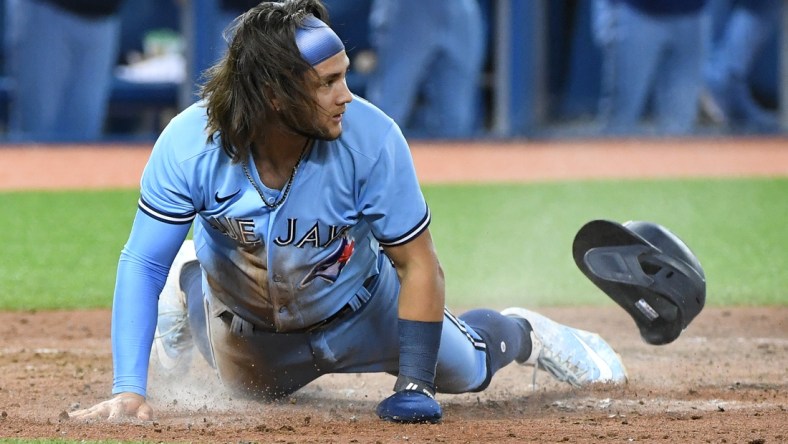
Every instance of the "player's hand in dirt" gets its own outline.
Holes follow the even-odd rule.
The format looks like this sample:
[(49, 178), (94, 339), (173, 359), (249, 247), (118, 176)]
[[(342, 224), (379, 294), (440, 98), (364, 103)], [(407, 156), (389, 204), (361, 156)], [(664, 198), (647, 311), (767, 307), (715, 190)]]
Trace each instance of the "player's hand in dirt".
[(136, 418), (142, 420), (151, 420), (153, 417), (153, 410), (143, 396), (133, 393), (120, 393), (113, 398), (97, 404), (89, 408), (79, 410), (69, 413), (69, 418), (78, 420), (99, 419), (117, 420), (127, 418)]

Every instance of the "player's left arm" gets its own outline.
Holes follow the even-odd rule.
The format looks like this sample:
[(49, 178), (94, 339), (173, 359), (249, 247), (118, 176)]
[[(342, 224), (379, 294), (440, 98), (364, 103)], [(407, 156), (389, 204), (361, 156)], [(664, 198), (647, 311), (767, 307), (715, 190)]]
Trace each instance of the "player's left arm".
[(403, 244), (385, 247), (386, 253), (393, 262), (401, 284), (398, 309), (399, 361), (398, 377), (394, 387), (395, 393), (378, 404), (377, 413), (382, 419), (399, 422), (438, 422), (443, 415), (440, 406), (435, 400), (435, 375), (442, 331), (445, 295), (444, 286), (444, 276), (429, 232), (426, 228), (420, 235)]
[(384, 136), (382, 149), (359, 177), (365, 178), (358, 183), (358, 209), (370, 224), (372, 232), (394, 264), (400, 283), (397, 330), (399, 339), (399, 368), (393, 394), (378, 405), (377, 413), (383, 419), (400, 422), (438, 422), (442, 415), (441, 408), (434, 398), (435, 388), (435, 375), (443, 325), (445, 294), (443, 273), (428, 228), (431, 219), (430, 212), (420, 188), (409, 148), (399, 128), (392, 122)]

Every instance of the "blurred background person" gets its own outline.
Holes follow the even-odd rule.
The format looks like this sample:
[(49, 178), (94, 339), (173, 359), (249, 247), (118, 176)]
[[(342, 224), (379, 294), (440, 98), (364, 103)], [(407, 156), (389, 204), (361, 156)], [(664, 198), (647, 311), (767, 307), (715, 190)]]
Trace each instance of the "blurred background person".
[(112, 72), (118, 58), (120, 23), (118, 12), (123, 0), (6, 0), (6, 45), (8, 66), (13, 82), (10, 104), (8, 138), (13, 141), (35, 140), (40, 141), (91, 141), (101, 138), (106, 116), (113, 77)]
[(689, 135), (696, 130), (698, 102), (703, 82), (704, 42), (705, 31), (708, 21), (703, 9), (707, 0), (603, 0), (594, 5), (594, 32), (596, 40), (603, 44), (603, 81), (600, 111), (605, 133), (615, 135), (644, 133), (643, 120), (650, 106), (655, 132), (660, 135)]
[(480, 105), (480, 82), (486, 50), (485, 20), (477, 0), (373, 0), (370, 16), (371, 40), (376, 56), (376, 64), (367, 84), (366, 97), (390, 116), (402, 127), (405, 134), (412, 137), (461, 138), (473, 136), (476, 132)]
[(712, 102), (706, 104), (708, 113), (725, 128), (736, 132), (771, 133), (779, 131), (779, 122), (776, 114), (769, 112), (754, 99), (750, 86), (749, 78), (757, 57), (761, 54), (770, 38), (776, 34), (781, 14), (781, 0), (714, 0), (708, 5), (710, 17), (718, 25), (710, 40), (712, 46), (704, 71), (705, 85), (707, 96)]

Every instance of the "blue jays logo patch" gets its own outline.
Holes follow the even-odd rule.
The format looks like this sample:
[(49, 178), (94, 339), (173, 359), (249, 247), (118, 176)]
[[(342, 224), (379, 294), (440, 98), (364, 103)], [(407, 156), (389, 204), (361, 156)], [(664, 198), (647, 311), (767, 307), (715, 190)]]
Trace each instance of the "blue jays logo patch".
[(334, 283), (339, 276), (342, 270), (350, 259), (354, 251), (355, 241), (344, 234), (337, 246), (327, 258), (320, 263), (316, 265), (302, 281), (299, 286), (303, 288), (317, 278), (320, 278), (330, 283)]

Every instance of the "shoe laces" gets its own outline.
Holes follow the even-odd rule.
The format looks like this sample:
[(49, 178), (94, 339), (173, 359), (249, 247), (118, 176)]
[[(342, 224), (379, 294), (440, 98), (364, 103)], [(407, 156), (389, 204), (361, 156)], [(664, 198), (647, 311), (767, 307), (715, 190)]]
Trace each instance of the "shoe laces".
[(547, 347), (543, 347), (537, 359), (537, 364), (534, 368), (534, 374), (532, 379), (532, 383), (535, 389), (536, 373), (537, 368), (541, 368), (551, 374), (557, 379), (561, 381), (566, 382), (576, 387), (581, 386), (580, 382), (584, 376), (588, 373), (588, 369), (582, 368), (577, 361), (572, 360), (570, 356), (564, 356), (551, 352)]

